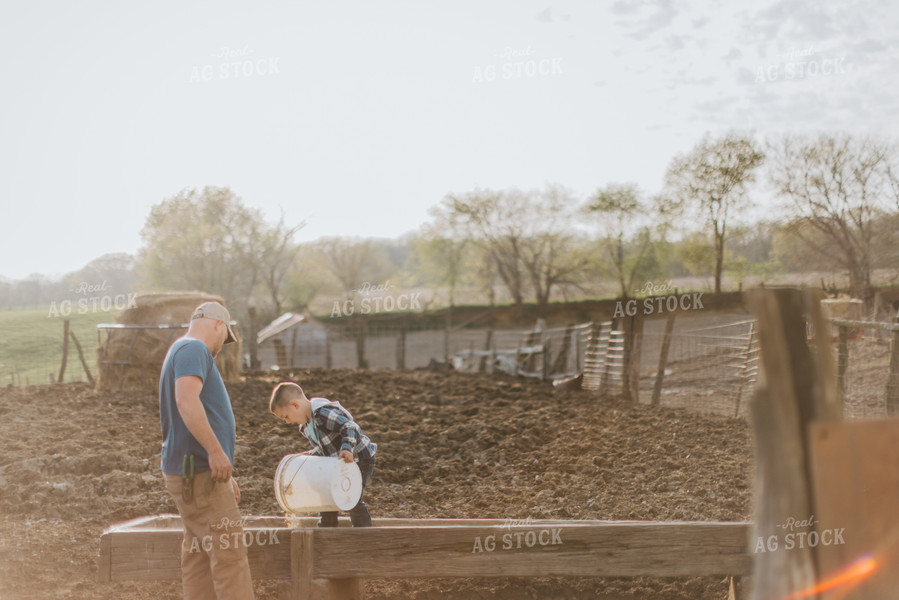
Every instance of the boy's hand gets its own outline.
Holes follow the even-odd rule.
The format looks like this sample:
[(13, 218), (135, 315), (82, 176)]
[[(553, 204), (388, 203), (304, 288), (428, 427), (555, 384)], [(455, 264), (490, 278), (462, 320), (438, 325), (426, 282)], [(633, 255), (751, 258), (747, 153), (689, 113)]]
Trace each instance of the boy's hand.
[(354, 461), (352, 453), (346, 450), (341, 450), (338, 455), (338, 458), (342, 459), (345, 463), (351, 463)]

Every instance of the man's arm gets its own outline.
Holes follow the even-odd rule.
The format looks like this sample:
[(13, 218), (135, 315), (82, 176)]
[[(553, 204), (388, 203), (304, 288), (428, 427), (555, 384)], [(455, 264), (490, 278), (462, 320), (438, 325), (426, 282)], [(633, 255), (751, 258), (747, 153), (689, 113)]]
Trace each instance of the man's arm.
[(226, 482), (231, 478), (232, 466), (219, 441), (215, 435), (209, 423), (200, 398), (203, 382), (200, 377), (192, 375), (179, 377), (175, 382), (175, 399), (178, 410), (187, 428), (208, 453), (211, 474), (214, 481)]

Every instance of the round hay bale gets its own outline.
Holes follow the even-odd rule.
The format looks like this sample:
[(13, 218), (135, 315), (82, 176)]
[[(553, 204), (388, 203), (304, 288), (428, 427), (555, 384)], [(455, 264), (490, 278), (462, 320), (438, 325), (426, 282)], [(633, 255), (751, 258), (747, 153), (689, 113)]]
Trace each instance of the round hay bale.
[[(116, 324), (135, 326), (146, 326), (141, 328), (108, 329), (106, 339), (101, 341), (97, 349), (97, 364), (98, 370), (97, 389), (136, 388), (157, 389), (161, 365), (172, 342), (184, 335), (188, 329), (177, 326), (187, 325), (194, 310), (200, 304), (207, 301), (225, 302), (221, 297), (198, 291), (139, 294), (135, 299), (136, 307), (121, 312), (116, 318)], [(240, 330), (235, 324), (233, 328), (238, 338), (237, 342), (225, 345), (215, 361), (225, 381), (234, 381), (239, 377), (241, 349)]]

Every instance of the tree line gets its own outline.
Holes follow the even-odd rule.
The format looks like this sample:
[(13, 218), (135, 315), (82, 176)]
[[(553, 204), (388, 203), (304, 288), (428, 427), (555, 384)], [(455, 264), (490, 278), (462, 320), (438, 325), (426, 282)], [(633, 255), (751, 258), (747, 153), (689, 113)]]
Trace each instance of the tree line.
[[(850, 295), (871, 302), (873, 270), (899, 268), (897, 229), (899, 222), (899, 171), (895, 144), (882, 139), (841, 134), (810, 136), (783, 135), (760, 143), (749, 135), (732, 131), (717, 138), (707, 135), (689, 151), (671, 159), (661, 191), (651, 194), (632, 183), (608, 183), (583, 198), (558, 183), (539, 189), (476, 189), (446, 195), (430, 209), (428, 221), (418, 230), (394, 240), (330, 238), (299, 244), (294, 239), (305, 223), (290, 223), (283, 214), (272, 224), (228, 188), (186, 189), (154, 206), (141, 233), (143, 245), (137, 256), (107, 255), (56, 283), (35, 275), (21, 282), (0, 282), (0, 307), (45, 303), (82, 281), (107, 280), (121, 290), (199, 290), (224, 296), (238, 319), (256, 310), (263, 322), (288, 310), (327, 312), (322, 303), (337, 298), (352, 298), (363, 285), (435, 289), (431, 306), (453, 307), (458, 303), (534, 302), (544, 312), (552, 300), (591, 297), (602, 283), (624, 298), (636, 296), (644, 282), (691, 275), (709, 277), (715, 292), (721, 291), (725, 275), (738, 282), (749, 276), (760, 282), (778, 273), (822, 270), (846, 274)], [(752, 223), (743, 218), (765, 183), (784, 210)]]

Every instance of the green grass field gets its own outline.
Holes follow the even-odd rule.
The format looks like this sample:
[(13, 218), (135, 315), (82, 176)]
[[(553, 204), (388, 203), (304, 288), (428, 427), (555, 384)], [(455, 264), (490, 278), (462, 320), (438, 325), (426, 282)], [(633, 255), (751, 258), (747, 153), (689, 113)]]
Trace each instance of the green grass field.
[[(95, 379), (97, 375), (96, 352), (98, 341), (97, 324), (114, 322), (117, 311), (88, 311), (79, 315), (76, 307), (68, 317), (54, 314), (50, 315), (50, 305), (39, 307), (0, 309), (0, 385), (29, 385), (49, 383), (51, 374), (55, 380), (59, 374), (63, 352), (64, 319), (70, 320), (70, 328), (81, 344), (88, 367)], [(70, 340), (68, 359), (63, 381), (87, 381), (76, 347)]]

